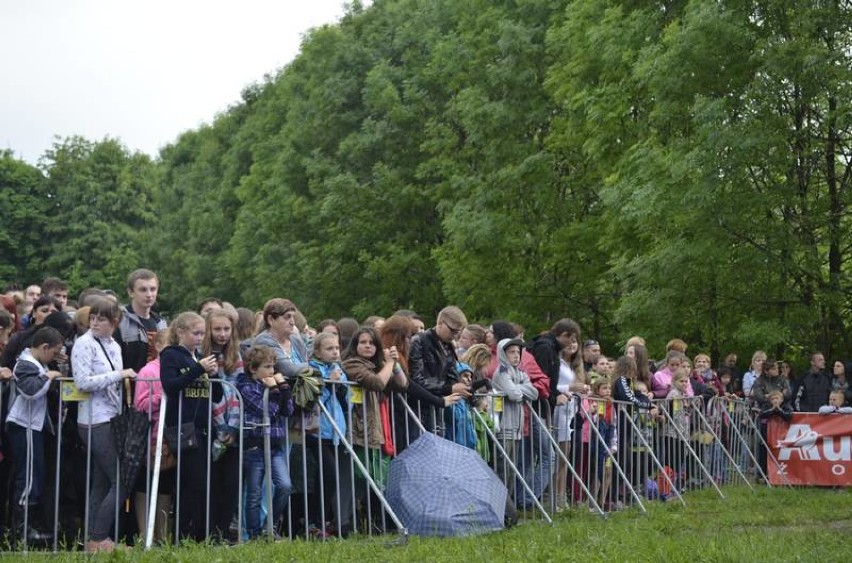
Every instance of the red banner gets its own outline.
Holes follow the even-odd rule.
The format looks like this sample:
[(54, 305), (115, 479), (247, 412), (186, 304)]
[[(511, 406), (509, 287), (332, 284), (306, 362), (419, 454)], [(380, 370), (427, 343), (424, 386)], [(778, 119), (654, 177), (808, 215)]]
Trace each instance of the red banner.
[(767, 431), (767, 443), (778, 464), (773, 463), (772, 458), (768, 456), (767, 464), (770, 483), (774, 485), (852, 486), (852, 415), (835, 414), (826, 415), (795, 413), (789, 423), (785, 422), (778, 417), (770, 419)]

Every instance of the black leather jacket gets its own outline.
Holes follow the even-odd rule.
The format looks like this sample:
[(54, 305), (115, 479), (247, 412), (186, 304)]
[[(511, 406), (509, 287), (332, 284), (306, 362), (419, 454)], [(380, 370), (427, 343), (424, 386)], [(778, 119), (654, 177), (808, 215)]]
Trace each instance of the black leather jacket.
[(441, 342), (434, 328), (417, 335), (412, 339), (409, 360), (410, 375), (411, 379), (433, 394), (439, 396), (444, 396), (451, 393), (452, 385), (459, 381), (455, 366), (458, 360), (454, 349), (451, 344)]

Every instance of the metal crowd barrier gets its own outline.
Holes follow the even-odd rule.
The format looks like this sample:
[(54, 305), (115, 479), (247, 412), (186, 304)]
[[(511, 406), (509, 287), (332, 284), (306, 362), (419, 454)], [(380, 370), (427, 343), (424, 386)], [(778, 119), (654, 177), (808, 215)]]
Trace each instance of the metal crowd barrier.
[[(548, 407), (524, 401), (524, 428), (501, 428), (506, 397), (496, 393), (477, 394), (470, 403), (469, 416), (476, 434), (475, 443), (463, 438), (468, 427), (460, 428), (451, 410), (417, 401), (403, 393), (387, 394), (393, 440), (397, 455), (421, 434), (429, 431), (476, 449), (506, 485), (513, 505), (521, 509), (520, 517), (551, 522), (553, 515), (563, 509), (556, 495), (559, 465), (566, 469), (566, 508), (589, 510), (602, 516), (630, 505), (644, 512), (649, 499), (672, 499), (685, 505), (684, 491), (710, 487), (723, 499), (723, 486), (740, 482), (752, 488), (758, 482), (768, 484), (764, 457), (771, 456), (755, 413), (744, 400), (717, 397), (705, 402), (702, 398), (655, 400), (653, 413), (628, 403), (577, 396), (570, 441), (561, 443)], [(386, 456), (371, 446), (367, 423), (356, 437), (352, 417), (369, 420), (370, 396), (356, 384), (325, 382), (332, 392), (346, 384), (353, 399), (345, 413), (346, 429), (339, 426), (322, 400), (313, 411), (293, 415), (284, 445), (293, 492), (288, 496), (282, 521), (273, 522), (272, 448), (270, 439), (269, 392), (264, 393), (264, 477), (265, 535), (270, 539), (287, 538), (326, 539), (334, 535), (392, 533), (407, 537), (406, 524), (396, 515), (384, 495)], [(54, 471), (51, 550), (79, 547), (89, 536), (92, 449), (72, 441), (66, 445), (61, 429), (56, 433)], [(173, 406), (163, 393), (158, 425), (150, 429), (146, 441), (145, 462), (139, 484), (146, 494), (144, 547), (151, 548), (156, 539), (163, 543), (178, 542), (188, 534), (181, 526), (183, 485), (179, 476), (187, 454), (177, 449), (174, 495), (164, 508), (158, 490), (167, 473), (160, 470), (167, 409), (176, 408), (182, 421), (183, 400)], [(204, 483), (203, 526), (196, 522), (195, 540), (211, 541), (213, 534), (233, 534), (230, 541), (245, 542), (244, 505), (244, 403), (233, 383), (213, 378), (209, 382), (229, 390), (239, 403), (239, 436), (235, 446), (238, 477), (235, 491), (214, 487), (216, 463), (208, 454), (204, 463)], [(58, 400), (50, 405), (61, 428), (76, 415), (74, 405), (86, 396), (75, 392), (71, 378), (62, 377)], [(214, 529), (210, 505), (224, 495), (237, 500), (228, 530)], [(117, 539), (133, 541), (133, 516), (122, 509), (123, 499), (116, 497), (114, 529)], [(157, 529), (158, 514), (174, 518), (170, 534)], [(29, 486), (24, 496), (23, 525), (24, 535), (30, 522)], [(323, 420), (329, 423), (335, 439), (321, 438), (315, 428)], [(208, 417), (205, 451), (212, 445), (214, 436), (213, 415)], [(67, 465), (86, 470), (69, 485)], [(70, 499), (68, 492), (80, 493), (79, 478), (83, 477), (83, 498)], [(32, 453), (25, 460), (28, 476), (33, 477)], [(135, 384), (153, 386), (158, 381), (138, 379)], [(32, 452), (32, 431), (27, 431), (28, 451)], [(30, 549), (25, 537), (20, 550)], [(213, 409), (212, 392), (206, 406)]]

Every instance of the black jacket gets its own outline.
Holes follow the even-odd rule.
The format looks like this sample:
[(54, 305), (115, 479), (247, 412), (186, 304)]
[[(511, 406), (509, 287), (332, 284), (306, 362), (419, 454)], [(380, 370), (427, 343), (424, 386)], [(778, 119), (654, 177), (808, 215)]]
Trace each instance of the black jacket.
[(435, 396), (444, 396), (452, 393), (452, 385), (459, 381), (455, 366), (458, 360), (453, 346), (440, 341), (434, 329), (430, 329), (414, 337), (409, 355), (410, 378)]
[(821, 372), (816, 373), (809, 372), (801, 378), (797, 393), (795, 400), (795, 410), (801, 412), (818, 412), (820, 406), (827, 404), (831, 388), (831, 376)]
[(527, 345), (527, 348), (534, 358), (542, 371), (549, 377), (551, 390), (549, 399), (551, 407), (555, 406), (557, 398), (559, 394), (557, 387), (559, 379), (561, 345), (554, 335), (548, 333), (534, 337)]
[(178, 422), (178, 413), (179, 401), (182, 397), (181, 422), (195, 421), (196, 427), (206, 432), (212, 403), (220, 401), (223, 395), (223, 386), (219, 384), (211, 384), (204, 369), (188, 349), (178, 345), (173, 345), (164, 349), (160, 355), (160, 376), (164, 394), (167, 396), (166, 417), (166, 426), (176, 426)]

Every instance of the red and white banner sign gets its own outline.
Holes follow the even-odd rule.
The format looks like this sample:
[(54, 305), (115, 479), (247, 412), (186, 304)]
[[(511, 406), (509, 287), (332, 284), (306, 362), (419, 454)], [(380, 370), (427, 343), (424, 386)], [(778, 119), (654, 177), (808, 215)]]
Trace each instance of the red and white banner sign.
[(778, 464), (773, 463), (771, 456), (767, 456), (768, 476), (772, 485), (787, 485), (852, 486), (852, 415), (833, 414), (826, 415), (795, 413), (788, 424), (778, 417), (770, 419), (767, 431), (767, 443)]

